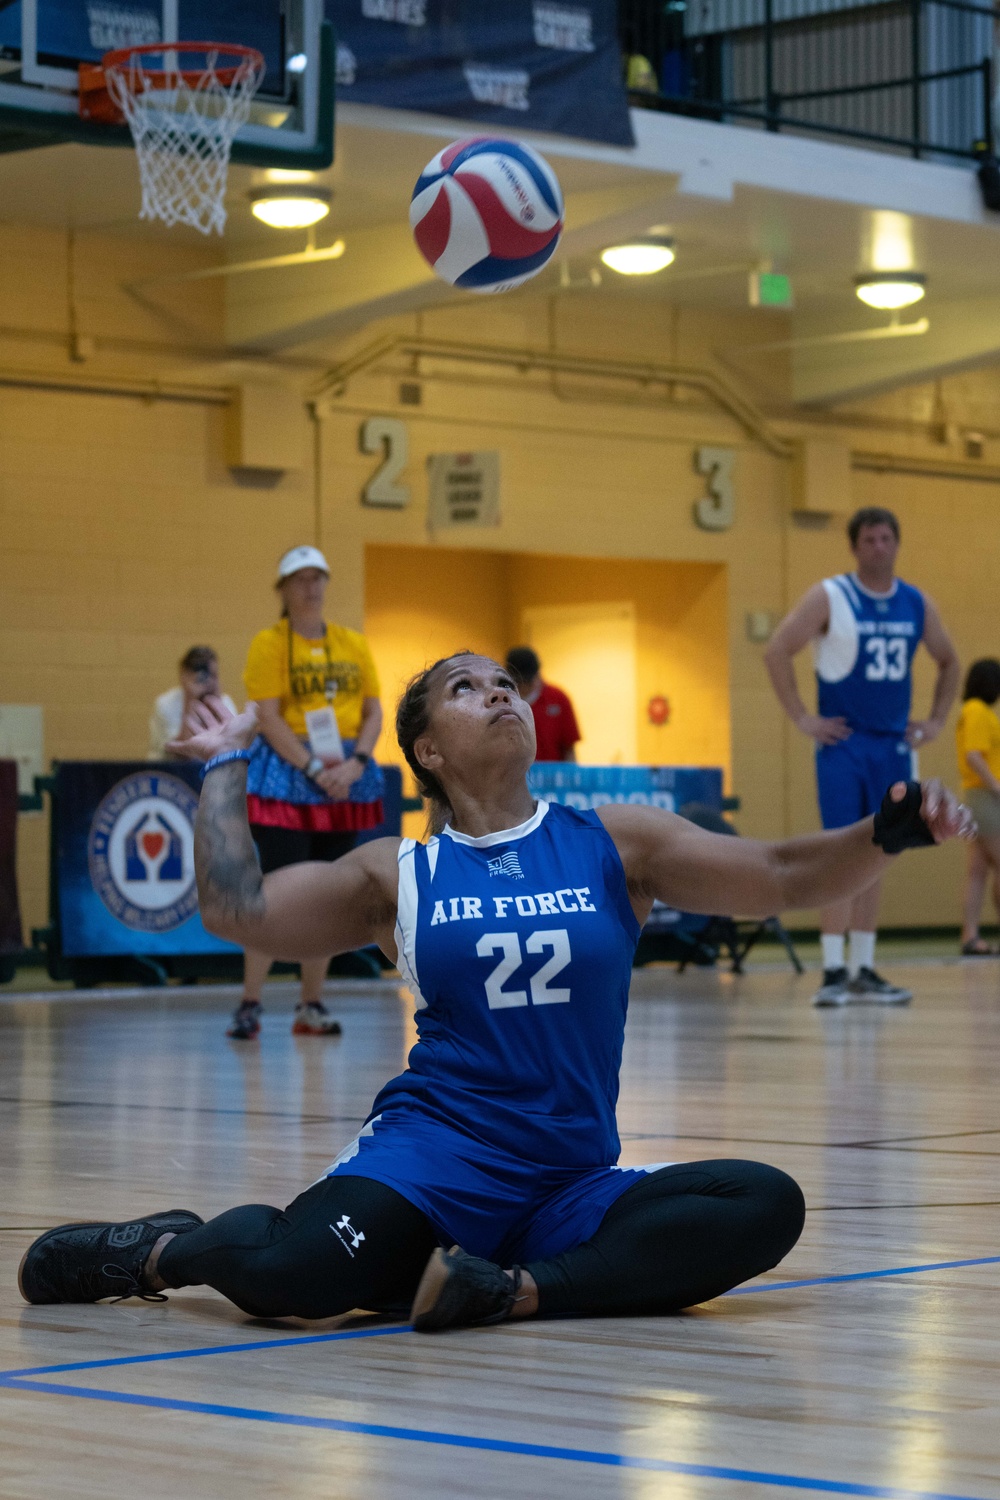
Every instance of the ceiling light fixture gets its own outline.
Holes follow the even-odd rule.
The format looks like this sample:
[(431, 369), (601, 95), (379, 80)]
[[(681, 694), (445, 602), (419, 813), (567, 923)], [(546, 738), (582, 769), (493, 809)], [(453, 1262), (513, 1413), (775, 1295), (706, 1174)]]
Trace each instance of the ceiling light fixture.
[(920, 301), (925, 295), (926, 278), (923, 274), (907, 271), (877, 271), (858, 276), (855, 280), (856, 296), (868, 306), (878, 310), (896, 311)]
[(619, 274), (627, 276), (646, 275), (658, 273), (674, 262), (676, 255), (672, 239), (654, 236), (646, 236), (604, 249), (600, 257), (605, 265)]
[(270, 227), (284, 229), (296, 229), (307, 228), (317, 223), (329, 214), (332, 195), (329, 190), (310, 184), (271, 184), (255, 190), (249, 195), (253, 216)]

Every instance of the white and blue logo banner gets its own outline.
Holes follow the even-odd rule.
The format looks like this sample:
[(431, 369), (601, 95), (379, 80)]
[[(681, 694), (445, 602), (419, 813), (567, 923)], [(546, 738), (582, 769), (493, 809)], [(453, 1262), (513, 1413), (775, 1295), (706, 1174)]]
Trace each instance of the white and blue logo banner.
[(160, 766), (131, 763), (63, 762), (56, 767), (53, 812), (55, 823), (53, 883), (61, 951), (65, 956), (139, 954), (157, 956), (239, 951), (205, 931), (199, 918), (194, 863), (194, 822), (200, 789), (200, 767), (189, 764)]
[(622, 71), (614, 0), (463, 0), (325, 0), (337, 39), (337, 90), (339, 99), (455, 116), (511, 132), (528, 128), (626, 146), (634, 144)]
[[(201, 767), (191, 763), (155, 764), (128, 762), (63, 762), (55, 766), (53, 862), (51, 882), (60, 953), (67, 957), (138, 955), (157, 957), (239, 952), (235, 946), (205, 931), (199, 915), (194, 860), (194, 824), (201, 787)], [(384, 823), (357, 836), (358, 843), (401, 831), (402, 781), (398, 767), (384, 768)], [(3, 861), (0, 857), (0, 952), (3, 947)], [(2, 829), (3, 800), (0, 794), (0, 833)]]

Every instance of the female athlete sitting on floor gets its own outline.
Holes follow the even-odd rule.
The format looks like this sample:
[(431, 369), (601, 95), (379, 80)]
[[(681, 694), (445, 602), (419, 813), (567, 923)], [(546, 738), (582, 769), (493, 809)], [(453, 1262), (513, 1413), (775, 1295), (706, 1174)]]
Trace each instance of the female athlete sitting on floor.
[(620, 1169), (615, 1108), (633, 950), (654, 898), (689, 911), (769, 915), (787, 908), (822, 906), (867, 888), (888, 866), (887, 852), (972, 832), (971, 816), (937, 783), (896, 785), (877, 816), (840, 830), (774, 843), (718, 837), (659, 809), (613, 805), (582, 812), (532, 799), (525, 780), (535, 752), (532, 715), (506, 671), (490, 659), (463, 652), (437, 663), (411, 683), (399, 706), (396, 732), (441, 831), (425, 845), (390, 837), (364, 845), (333, 864), (300, 864), (262, 876), (246, 819), (246, 749), (257, 734), (253, 710), (233, 718), (219, 701), (196, 705), (184, 752), (209, 761), (196, 824), (196, 864), (202, 916), (208, 930), (250, 948), (296, 960), (377, 944), (398, 966), (416, 1001), (419, 1038), (406, 1071), (383, 1088), (360, 1135), (319, 1180), (283, 1210), (258, 1204), (234, 1208), (207, 1223), (182, 1210), (120, 1224), (69, 1225), (42, 1234), (21, 1262), (20, 1289), (30, 1303), (89, 1301), (208, 1283), (252, 1316), (326, 1318), (357, 1308), (398, 1311), (411, 1304), (414, 1327), (427, 1331), (533, 1315), (663, 1314), (705, 1301), (774, 1266), (796, 1244), (805, 1208), (797, 1183), (774, 1167), (733, 1159)]

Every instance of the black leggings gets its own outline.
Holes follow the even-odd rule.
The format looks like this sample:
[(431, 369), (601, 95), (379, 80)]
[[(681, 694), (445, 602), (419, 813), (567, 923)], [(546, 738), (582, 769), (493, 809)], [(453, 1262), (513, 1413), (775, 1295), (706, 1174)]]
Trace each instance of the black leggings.
[[(611, 1206), (590, 1240), (551, 1259), (526, 1264), (538, 1287), (541, 1315), (635, 1315), (669, 1313), (710, 1299), (777, 1264), (798, 1240), (804, 1221), (804, 1199), (795, 1180), (773, 1167), (741, 1160), (716, 1160), (664, 1167), (641, 1178)], [(397, 1312), (406, 1311), (438, 1237), (424, 1214), (391, 1188), (370, 1179), (337, 1174), (306, 1190), (283, 1211), (260, 1204), (235, 1208), (166, 1244), (156, 1269), (169, 1287), (209, 1284), (250, 1315), (326, 1318), (357, 1308)]]

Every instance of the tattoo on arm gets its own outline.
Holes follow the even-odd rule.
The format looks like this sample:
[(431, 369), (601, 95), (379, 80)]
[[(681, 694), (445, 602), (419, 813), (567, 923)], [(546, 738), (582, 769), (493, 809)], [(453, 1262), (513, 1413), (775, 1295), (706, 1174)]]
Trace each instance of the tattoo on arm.
[(262, 873), (247, 819), (245, 763), (235, 762), (214, 771), (204, 780), (195, 827), (195, 863), (201, 911), (210, 923), (214, 918), (228, 926), (258, 921), (265, 911)]

